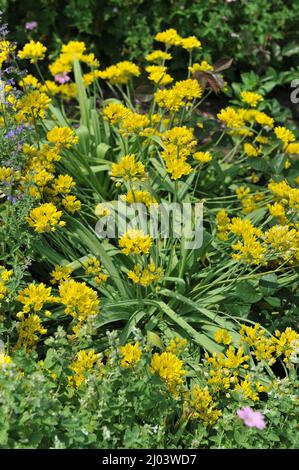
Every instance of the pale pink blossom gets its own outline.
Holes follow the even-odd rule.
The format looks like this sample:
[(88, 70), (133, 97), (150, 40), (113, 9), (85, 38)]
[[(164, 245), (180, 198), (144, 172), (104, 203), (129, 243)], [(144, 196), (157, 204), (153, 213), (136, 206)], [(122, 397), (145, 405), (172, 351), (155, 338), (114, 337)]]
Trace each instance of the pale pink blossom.
[(70, 79), (70, 78), (67, 73), (68, 72), (64, 72), (62, 73), (56, 74), (54, 78), (56, 82), (59, 82), (57, 83), (63, 84), (69, 81)]
[(247, 406), (240, 409), (237, 412), (238, 417), (243, 420), (244, 424), (249, 427), (254, 427), (261, 430), (265, 428), (266, 426), (262, 413), (255, 411), (251, 408)]
[(26, 22), (25, 25), (25, 29), (29, 30), (33, 30), (34, 29), (38, 26), (38, 22), (36, 21), (29, 21), (31, 22)]

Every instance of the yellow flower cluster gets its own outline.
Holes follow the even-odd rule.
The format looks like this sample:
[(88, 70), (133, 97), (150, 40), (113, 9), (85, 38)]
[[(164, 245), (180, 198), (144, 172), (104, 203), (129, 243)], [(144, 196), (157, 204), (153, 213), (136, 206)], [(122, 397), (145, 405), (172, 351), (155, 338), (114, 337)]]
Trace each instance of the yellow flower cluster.
[(286, 145), (290, 143), (295, 141), (295, 136), (292, 131), (288, 130), (286, 127), (280, 126), (274, 128), (274, 132), (277, 138), (283, 142)]
[(293, 188), (289, 185), (287, 181), (283, 180), (285, 181), (277, 182), (272, 181), (268, 184), (268, 188), (274, 196), (277, 199), (284, 205), (297, 210), (299, 209), (299, 188)]
[(6, 370), (8, 366), (12, 363), (11, 358), (10, 356), (6, 355), (1, 352), (0, 355), (0, 371)]
[(27, 314), (32, 313), (40, 312), (43, 310), (45, 303), (50, 303), (55, 301), (55, 298), (51, 294), (51, 287), (46, 287), (46, 285), (42, 283), (38, 284), (31, 283), (18, 294), (17, 299), (23, 305), (22, 310), (16, 315), (20, 319), (24, 318)]
[(57, 210), (57, 209), (53, 203), (44, 203), (30, 211), (29, 216), (26, 216), (26, 220), (29, 224), (36, 232), (41, 233), (55, 231), (57, 227), (63, 227), (65, 224), (65, 222), (60, 220), (63, 212)]
[(145, 58), (148, 62), (161, 63), (165, 61), (166, 60), (171, 60), (172, 58), (171, 54), (167, 52), (160, 50), (154, 50), (154, 51), (148, 54)]
[(195, 48), (201, 48), (201, 43), (195, 36), (191, 36), (186, 38), (182, 38), (175, 29), (171, 28), (167, 30), (156, 34), (155, 39), (156, 41), (164, 43), (166, 47), (175, 46), (180, 46), (189, 51), (193, 50)]
[[(86, 48), (84, 42), (74, 41), (69, 41), (68, 43), (62, 46), (61, 52), (59, 56), (49, 67), (50, 72), (54, 76), (58, 74), (69, 73), (72, 69), (73, 63), (75, 59), (84, 63), (91, 67), (95, 67), (99, 65), (98, 61), (95, 57), (93, 53), (89, 54), (85, 54)], [(63, 85), (68, 85), (67, 83)]]
[(162, 274), (162, 269), (158, 267), (153, 263), (151, 261), (147, 267), (143, 268), (139, 265), (135, 265), (133, 270), (128, 271), (128, 278), (134, 282), (132, 283), (138, 284), (144, 287), (146, 287), (156, 282), (161, 278)]
[(36, 42), (32, 40), (30, 42), (24, 45), (23, 49), (18, 52), (18, 57), (22, 59), (30, 59), (31, 64), (32, 63), (36, 63), (39, 59), (40, 60), (44, 59), (47, 48), (40, 42), (38, 41)]
[(171, 178), (175, 180), (191, 173), (192, 169), (191, 165), (186, 161), (188, 156), (192, 154), (197, 143), (194, 137), (193, 129), (184, 126), (182, 127), (174, 127), (164, 133), (162, 137), (164, 150), (163, 150), (162, 154), (166, 167), (166, 171), (171, 174)]
[(272, 366), (277, 359), (282, 356), (284, 361), (287, 365), (291, 364), (298, 354), (299, 350), (299, 334), (290, 327), (286, 328), (285, 332), (276, 331), (275, 336), (269, 337), (266, 335), (266, 331), (262, 329), (258, 323), (253, 327), (249, 327), (245, 325), (242, 325), (240, 332), (242, 342), (247, 344), (252, 350), (252, 354), (256, 357), (257, 361), (263, 361)]
[(211, 394), (209, 393), (208, 386), (202, 389), (197, 385), (192, 389), (190, 398), (189, 405), (191, 409), (191, 419), (200, 419), (205, 426), (213, 426), (217, 421), (221, 414), (221, 411), (214, 409), (216, 405), (213, 401)]
[(201, 97), (202, 95), (202, 90), (197, 80), (191, 79), (187, 79), (185, 80), (176, 82), (176, 83), (172, 88), (168, 89), (158, 90), (155, 94), (155, 100), (159, 107), (164, 108), (171, 112), (177, 112), (181, 107), (189, 106), (192, 101)]
[(294, 228), (290, 229), (288, 225), (273, 225), (269, 230), (265, 232), (264, 237), (265, 242), (270, 245), (275, 252), (278, 256), (278, 257), (288, 261), (289, 262), (299, 262), (299, 232)]
[(243, 147), (244, 148), (244, 152), (250, 157), (257, 157), (262, 154), (262, 153), (261, 149), (256, 147), (250, 143), (248, 143), (246, 142)]
[(17, 329), (18, 335), (18, 340), (15, 347), (17, 349), (24, 347), (29, 350), (33, 349), (39, 338), (38, 334), (42, 335), (47, 333), (47, 329), (43, 327), (41, 321), (40, 317), (36, 314), (29, 314), (26, 318), (22, 318), (18, 323)]
[(243, 186), (241, 186), (236, 190), (236, 194), (242, 205), (242, 211), (246, 214), (248, 214), (259, 208), (259, 203), (263, 200), (264, 196), (262, 193), (258, 193), (252, 194), (250, 193), (250, 189)]
[(189, 67), (189, 71), (193, 74), (198, 71), (203, 72), (212, 72), (214, 69), (214, 67), (206, 61), (204, 60), (200, 63), (193, 63), (193, 65)]
[(228, 239), (228, 233), (230, 226), (230, 219), (225, 209), (221, 209), (217, 214), (216, 218), (217, 228), (218, 234), (217, 235), (219, 239), (224, 241)]
[(145, 68), (145, 70), (149, 73), (149, 80), (152, 81), (160, 86), (165, 86), (173, 82), (173, 78), (167, 73), (167, 69), (165, 66), (159, 65), (151, 65)]
[(108, 278), (108, 275), (102, 272), (102, 267), (100, 262), (97, 258), (93, 257), (94, 258), (90, 258), (85, 262), (83, 263), (84, 271), (85, 269), (85, 274), (92, 277), (96, 284), (101, 284), (102, 282), (106, 282)]
[(122, 104), (123, 103), (118, 103), (112, 102), (103, 108), (103, 116), (111, 122), (111, 124), (119, 124), (130, 112), (131, 111)]
[(266, 250), (258, 239), (262, 237), (262, 231), (259, 229), (253, 226), (249, 219), (243, 219), (236, 217), (238, 218), (233, 218), (229, 227), (230, 232), (237, 236), (241, 238), (237, 243), (232, 245), (233, 250), (237, 252), (233, 254), (233, 258), (239, 261), (243, 260), (247, 263), (258, 264), (262, 264), (264, 261), (264, 255)]
[(133, 63), (128, 61), (123, 61), (108, 67), (105, 70), (98, 73), (99, 78), (106, 80), (112, 85), (124, 85), (128, 83), (133, 77), (137, 77), (141, 74), (139, 67)]
[(119, 348), (120, 353), (122, 357), (121, 361), (120, 363), (121, 367), (128, 368), (132, 368), (137, 364), (138, 364), (141, 358), (142, 354), (139, 341), (138, 340), (135, 344), (129, 343)]
[(152, 245), (152, 241), (151, 237), (143, 232), (142, 230), (133, 229), (128, 231), (119, 239), (119, 246), (122, 250), (125, 255), (136, 254), (136, 255), (149, 253), (149, 251)]
[(78, 282), (72, 279), (68, 279), (59, 284), (59, 297), (57, 301), (65, 306), (65, 313), (72, 316), (73, 318), (77, 319), (80, 325), (89, 317), (93, 317), (98, 315), (100, 301), (97, 296), (97, 294), (94, 290), (87, 286), (85, 282)]
[(114, 103), (114, 102), (107, 105), (103, 110), (104, 118), (109, 120), (111, 124), (117, 125), (121, 126), (119, 132), (126, 137), (131, 134), (135, 134), (140, 135), (145, 128), (149, 125), (150, 121), (147, 115), (143, 114), (136, 113), (127, 108), (121, 103)]
[(232, 340), (232, 336), (231, 335), (228, 331), (223, 329), (218, 329), (214, 336), (214, 337), (217, 343), (227, 345), (231, 344)]
[(181, 338), (178, 336), (173, 339), (170, 340), (166, 348), (166, 351), (176, 355), (177, 356), (179, 356), (188, 350), (187, 346), (187, 342), (186, 338)]
[(1, 306), (1, 302), (5, 297), (5, 296), (8, 292), (8, 287), (7, 289), (6, 283), (10, 280), (8, 279), (12, 276), (13, 272), (12, 270), (8, 270), (2, 266), (0, 264), (0, 304)]
[(209, 162), (212, 160), (212, 156), (210, 152), (206, 151), (207, 152), (196, 152), (193, 154), (193, 158), (198, 161), (202, 164), (204, 164)]
[(242, 92), (241, 93), (241, 97), (243, 102), (253, 107), (256, 107), (258, 103), (263, 101), (263, 97), (260, 94), (249, 91), (244, 91)]
[(4, 62), (7, 61), (10, 55), (15, 49), (15, 45), (11, 43), (12, 42), (6, 40), (2, 40), (1, 42), (0, 40), (0, 70), (2, 67)]
[(165, 382), (172, 394), (177, 394), (179, 387), (183, 385), (185, 375), (187, 374), (187, 371), (183, 369), (183, 361), (179, 359), (176, 355), (170, 352), (162, 352), (161, 354), (155, 353), (152, 357), (150, 367), (151, 372), (157, 375)]
[(24, 95), (16, 104), (18, 111), (16, 118), (20, 122), (33, 123), (37, 119), (44, 119), (46, 115), (46, 112), (51, 102), (50, 98), (44, 93), (37, 90), (34, 90)]
[(97, 362), (98, 357), (94, 350), (92, 349), (85, 351), (87, 350), (82, 350), (78, 352), (74, 361), (69, 368), (73, 371), (73, 374), (68, 377), (69, 385), (78, 388), (85, 383), (88, 374), (94, 367)]
[(111, 176), (120, 182), (125, 181), (131, 181), (133, 182), (139, 180), (143, 181), (146, 177), (145, 169), (142, 162), (136, 162), (134, 154), (129, 154), (124, 156), (123, 156), (118, 164), (114, 163), (112, 165)]
[(55, 267), (50, 274), (52, 278), (51, 281), (52, 284), (59, 284), (63, 281), (68, 280), (72, 272), (72, 270), (70, 267), (66, 266), (55, 266)]
[(59, 149), (64, 148), (69, 148), (74, 145), (78, 143), (78, 136), (76, 136), (74, 132), (71, 128), (65, 127), (61, 127), (55, 126), (54, 128), (50, 130), (47, 134), (47, 139), (50, 143), (54, 144), (55, 148)]
[(147, 207), (151, 207), (152, 204), (156, 205), (157, 203), (156, 199), (152, 196), (150, 192), (144, 190), (132, 189), (126, 194), (121, 196), (121, 199), (125, 201), (125, 202), (129, 204), (140, 203), (144, 204)]

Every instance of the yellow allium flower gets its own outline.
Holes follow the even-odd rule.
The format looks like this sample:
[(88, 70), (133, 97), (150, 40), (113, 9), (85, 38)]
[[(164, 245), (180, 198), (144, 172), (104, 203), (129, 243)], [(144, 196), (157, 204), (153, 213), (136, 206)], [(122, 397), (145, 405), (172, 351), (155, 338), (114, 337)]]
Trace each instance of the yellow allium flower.
[(149, 80), (161, 86), (165, 86), (169, 84), (173, 81), (173, 78), (167, 73), (167, 69), (165, 66), (157, 65), (151, 65), (147, 67), (146, 66), (146, 70), (149, 74)]
[(15, 176), (15, 172), (12, 168), (8, 167), (0, 167), (0, 181), (3, 182), (8, 182), (12, 181), (13, 177)]
[(274, 128), (274, 132), (277, 138), (287, 145), (290, 141), (291, 142), (295, 141), (295, 136), (292, 131), (291, 131), (285, 127), (281, 126)]
[(78, 141), (78, 136), (76, 136), (73, 130), (67, 127), (60, 127), (56, 126), (47, 133), (47, 140), (52, 143), (56, 145), (54, 146), (60, 147), (64, 147), (69, 148), (73, 145), (75, 145)]
[(274, 124), (274, 119), (266, 114), (266, 113), (260, 111), (256, 111), (255, 114), (254, 118), (256, 122), (262, 126), (267, 127), (273, 128)]
[(299, 155), (299, 143), (297, 142), (293, 142), (288, 144), (285, 150), (288, 154), (292, 154)]
[(214, 336), (216, 342), (221, 344), (228, 345), (232, 342), (232, 337), (229, 333), (229, 332), (223, 329), (218, 329), (220, 330), (217, 330)]
[(142, 230), (133, 229), (128, 231), (119, 239), (119, 246), (124, 254), (128, 256), (129, 254), (133, 253), (137, 255), (142, 254), (148, 254), (152, 244), (152, 240), (150, 236), (145, 234)]
[(145, 128), (149, 125), (149, 119), (147, 115), (143, 114), (134, 113), (130, 111), (124, 117), (121, 124), (121, 132), (124, 136), (125, 135), (132, 133), (139, 133), (139, 131)]
[(19, 83), (19, 84), (22, 88), (26, 89), (30, 87), (34, 88), (35, 89), (40, 87), (40, 84), (36, 77), (30, 74), (27, 74)]
[(185, 338), (181, 338), (178, 336), (173, 339), (172, 338), (166, 348), (166, 351), (174, 354), (177, 356), (181, 355), (182, 353), (187, 351), (188, 350), (187, 345), (187, 339)]
[(245, 153), (250, 157), (256, 157), (260, 155), (262, 153), (260, 149), (255, 147), (255, 146), (249, 143), (245, 143), (243, 147)]
[(228, 236), (227, 234), (229, 230), (230, 226), (230, 218), (229, 218), (225, 209), (221, 209), (217, 214), (216, 219), (217, 224), (218, 238), (221, 240), (227, 240)]
[(207, 387), (202, 389), (197, 385), (192, 389), (191, 394), (190, 405), (192, 410), (191, 413), (191, 417), (194, 419), (200, 419), (205, 426), (213, 426), (216, 422), (221, 414), (221, 411), (214, 409), (215, 405)]
[(160, 90), (155, 93), (155, 100), (159, 107), (165, 108), (171, 111), (177, 112), (180, 108), (185, 106), (188, 102), (193, 100), (202, 96), (202, 90), (197, 80), (191, 79), (181, 81), (177, 82), (171, 89), (165, 90)]
[(195, 73), (197, 71), (207, 72), (215, 70), (214, 69), (214, 67), (206, 61), (204, 60), (200, 63), (194, 63), (191, 67), (190, 65), (189, 69), (191, 73)]
[(275, 344), (276, 352), (277, 356), (284, 355), (284, 362), (287, 364), (291, 363), (294, 355), (294, 358), (299, 352), (299, 334), (288, 326), (284, 332), (276, 331), (275, 335), (277, 339)]
[(278, 219), (279, 223), (283, 225), (283, 224), (287, 223), (287, 219), (284, 206), (281, 204), (277, 202), (271, 205), (269, 203), (267, 206), (270, 214), (274, 217)]
[(242, 101), (249, 105), (253, 107), (257, 107), (256, 106), (259, 102), (263, 101), (263, 97), (260, 94), (249, 91), (242, 91), (241, 94)]
[(203, 164), (206, 163), (210, 162), (212, 160), (212, 156), (211, 156), (210, 152), (206, 151), (208, 152), (195, 152), (192, 157), (198, 161)]
[(121, 347), (120, 348), (120, 352), (122, 356), (121, 365), (122, 367), (127, 368), (132, 368), (140, 361), (142, 353), (140, 348), (140, 344), (138, 340), (135, 344), (129, 343)]
[(123, 61), (108, 67), (103, 71), (98, 72), (98, 77), (108, 81), (113, 85), (117, 84), (118, 85), (122, 85), (126, 84), (134, 77), (138, 77), (140, 74), (140, 70), (138, 66), (131, 62), (127, 61)]
[(154, 50), (154, 51), (148, 54), (145, 58), (148, 62), (160, 63), (166, 60), (171, 60), (172, 58), (171, 54), (167, 52), (159, 50)]
[(23, 303), (22, 311), (17, 314), (18, 317), (21, 318), (26, 314), (30, 312), (40, 312), (43, 308), (45, 304), (50, 302), (54, 302), (54, 298), (51, 294), (51, 287), (47, 287), (42, 283), (38, 284), (31, 283), (27, 287), (20, 291), (17, 297), (18, 302)]
[(183, 38), (181, 40), (180, 45), (185, 49), (189, 51), (190, 51), (196, 48), (199, 49), (202, 47), (201, 42), (194, 36), (189, 36), (191, 37)]
[(157, 268), (154, 263), (150, 263), (146, 268), (142, 268), (141, 266), (137, 265), (134, 266), (134, 270), (130, 270), (128, 273), (128, 278), (132, 280), (135, 284), (138, 284), (144, 287), (146, 287), (152, 284), (160, 279), (162, 275), (162, 270), (161, 268)]
[(66, 83), (64, 84), (59, 85), (59, 93), (61, 93), (63, 98), (69, 100), (69, 99), (77, 97), (78, 93), (77, 83)]
[(69, 377), (69, 385), (79, 388), (86, 380), (86, 374), (92, 370), (94, 366), (98, 359), (98, 357), (95, 353), (94, 349), (87, 350), (82, 350), (78, 352), (74, 361), (70, 366), (70, 369), (75, 373)]
[(90, 86), (98, 78), (100, 78), (100, 71), (98, 70), (94, 70), (90, 72), (83, 75), (83, 81), (85, 85), (86, 86)]
[(144, 180), (146, 177), (144, 166), (141, 162), (136, 162), (134, 154), (129, 154), (122, 157), (119, 163), (113, 163), (112, 165), (111, 176), (114, 178), (126, 181), (130, 180), (135, 181), (139, 179)]
[(75, 185), (75, 183), (72, 177), (66, 174), (64, 175), (60, 174), (54, 181), (53, 184), (53, 188), (55, 195), (59, 194), (60, 193), (68, 194)]
[(46, 80), (43, 85), (42, 84), (39, 88), (40, 91), (45, 93), (51, 96), (51, 95), (55, 96), (56, 95), (60, 92), (60, 87), (55, 82), (50, 80)]
[(175, 46), (179, 46), (181, 43), (182, 39), (179, 35), (175, 29), (171, 28), (167, 30), (166, 31), (157, 33), (154, 40), (165, 43), (168, 46), (174, 45)]
[(170, 352), (162, 352), (161, 354), (155, 353), (152, 357), (150, 367), (151, 372), (157, 374), (166, 384), (169, 388), (172, 393), (176, 393), (178, 389), (184, 382), (184, 377), (187, 373), (187, 371), (183, 369), (183, 361), (179, 359), (176, 355)]
[(36, 63), (39, 59), (40, 60), (44, 59), (47, 48), (40, 42), (38, 41), (36, 42), (32, 40), (24, 46), (23, 49), (18, 52), (18, 57), (22, 59), (30, 59), (31, 64), (32, 63)]
[(62, 212), (57, 210), (57, 209), (53, 203), (45, 203), (31, 210), (30, 214), (26, 217), (26, 221), (28, 222), (31, 227), (33, 227), (36, 232), (41, 233), (46, 232), (55, 231), (57, 226), (61, 227), (65, 225), (65, 222), (59, 220), (62, 216)]
[(98, 299), (96, 291), (87, 286), (85, 282), (77, 282), (72, 279), (68, 279), (59, 285), (59, 298), (56, 300), (66, 306), (65, 310), (66, 314), (70, 315), (74, 318), (76, 318), (81, 322), (88, 318), (90, 316), (96, 316), (99, 312), (99, 308), (100, 300)]
[(223, 109), (217, 114), (217, 118), (224, 123), (227, 127), (232, 128), (237, 128), (245, 126), (243, 116), (237, 111), (230, 107), (226, 107), (228, 108)]
[(58, 284), (62, 281), (68, 280), (72, 272), (72, 269), (66, 266), (55, 266), (54, 270), (50, 273), (51, 277), (52, 277), (51, 282), (53, 284), (57, 283)]
[(82, 263), (85, 270), (85, 274), (87, 275), (91, 275), (93, 276), (93, 280), (98, 284), (100, 284), (108, 279), (108, 275), (103, 273), (102, 271), (102, 267), (100, 262), (97, 258), (93, 257), (94, 258), (89, 258), (86, 262)]
[(43, 327), (40, 317), (36, 314), (30, 314), (27, 318), (22, 318), (17, 327), (18, 336), (18, 340), (16, 345), (16, 349), (23, 347), (30, 350), (34, 347), (37, 342), (39, 338), (38, 334), (43, 335), (47, 333), (47, 329)]
[(12, 362), (10, 356), (4, 354), (0, 352), (0, 370), (6, 370), (6, 369), (11, 363)]
[(132, 112), (121, 103), (115, 103), (113, 102), (103, 108), (103, 112), (104, 118), (108, 119), (111, 123), (112, 124), (117, 124), (121, 122), (127, 115), (131, 113)]
[(62, 204), (66, 210), (66, 211), (72, 213), (70, 214), (74, 214), (76, 212), (80, 211), (81, 207), (81, 202), (76, 197), (72, 195), (67, 195), (69, 196), (64, 197), (62, 201)]
[(146, 206), (150, 208), (151, 204), (156, 204), (157, 202), (155, 198), (147, 191), (134, 189), (135, 190), (130, 190), (126, 195), (122, 195), (121, 198), (123, 200), (129, 204), (140, 203), (144, 204)]
[(35, 119), (39, 118), (44, 119), (45, 117), (45, 113), (49, 106), (51, 102), (50, 98), (44, 93), (37, 90), (34, 90), (27, 94), (26, 94), (18, 101), (17, 106), (18, 110), (17, 119), (19, 121), (23, 121), (31, 123)]
[(9, 57), (10, 53), (12, 53), (15, 49), (16, 46), (9, 41), (3, 40), (1, 41), (0, 42), (0, 69), (1, 69), (3, 64)]

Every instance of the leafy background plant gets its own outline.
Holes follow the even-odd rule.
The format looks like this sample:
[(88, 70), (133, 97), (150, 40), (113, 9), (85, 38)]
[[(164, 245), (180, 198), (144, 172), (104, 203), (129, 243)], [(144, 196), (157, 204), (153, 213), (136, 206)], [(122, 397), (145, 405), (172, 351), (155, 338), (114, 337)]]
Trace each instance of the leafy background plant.
[[(24, 30), (25, 22), (35, 20), (39, 23), (37, 33), (33, 33), (34, 38), (46, 41), (49, 48), (55, 54), (61, 42), (66, 42), (74, 37), (84, 40), (91, 46), (104, 64), (119, 60), (123, 57), (140, 60), (152, 48), (152, 38), (156, 31), (172, 27), (177, 28), (182, 36), (195, 35), (203, 42), (205, 59), (210, 60), (228, 56), (233, 58), (236, 64), (235, 73), (253, 70), (260, 75), (269, 67), (274, 68), (277, 72), (288, 71), (291, 66), (297, 66), (299, 35), (298, 29), (299, 13), (296, 2), (280, 0), (274, 2), (270, 0), (257, 0), (253, 1), (239, 0), (228, 2), (221, 0), (202, 1), (178, 0), (165, 1), (155, 0), (108, 0), (68, 0), (62, 4), (56, 0), (26, 0), (22, 2), (15, 0), (1, 0), (0, 5), (18, 41), (23, 43), (27, 34)], [(181, 69), (182, 58), (178, 56), (173, 68)]]

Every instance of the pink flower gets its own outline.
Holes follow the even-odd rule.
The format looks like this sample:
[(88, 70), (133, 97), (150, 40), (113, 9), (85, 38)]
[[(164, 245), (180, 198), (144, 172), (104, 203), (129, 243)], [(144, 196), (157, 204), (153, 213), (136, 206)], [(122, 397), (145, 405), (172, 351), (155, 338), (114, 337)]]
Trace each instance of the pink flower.
[(265, 428), (266, 426), (263, 414), (257, 411), (255, 411), (248, 406), (238, 410), (237, 413), (238, 417), (243, 420), (245, 425), (249, 427), (254, 427), (261, 430)]
[(33, 30), (34, 29), (38, 26), (38, 22), (36, 21), (32, 21), (30, 22), (26, 22), (25, 25), (25, 29), (29, 30)]
[(56, 82), (61, 83), (59, 84), (63, 84), (70, 80), (70, 78), (67, 73), (68, 72), (62, 72), (64, 73), (56, 74), (54, 78)]

